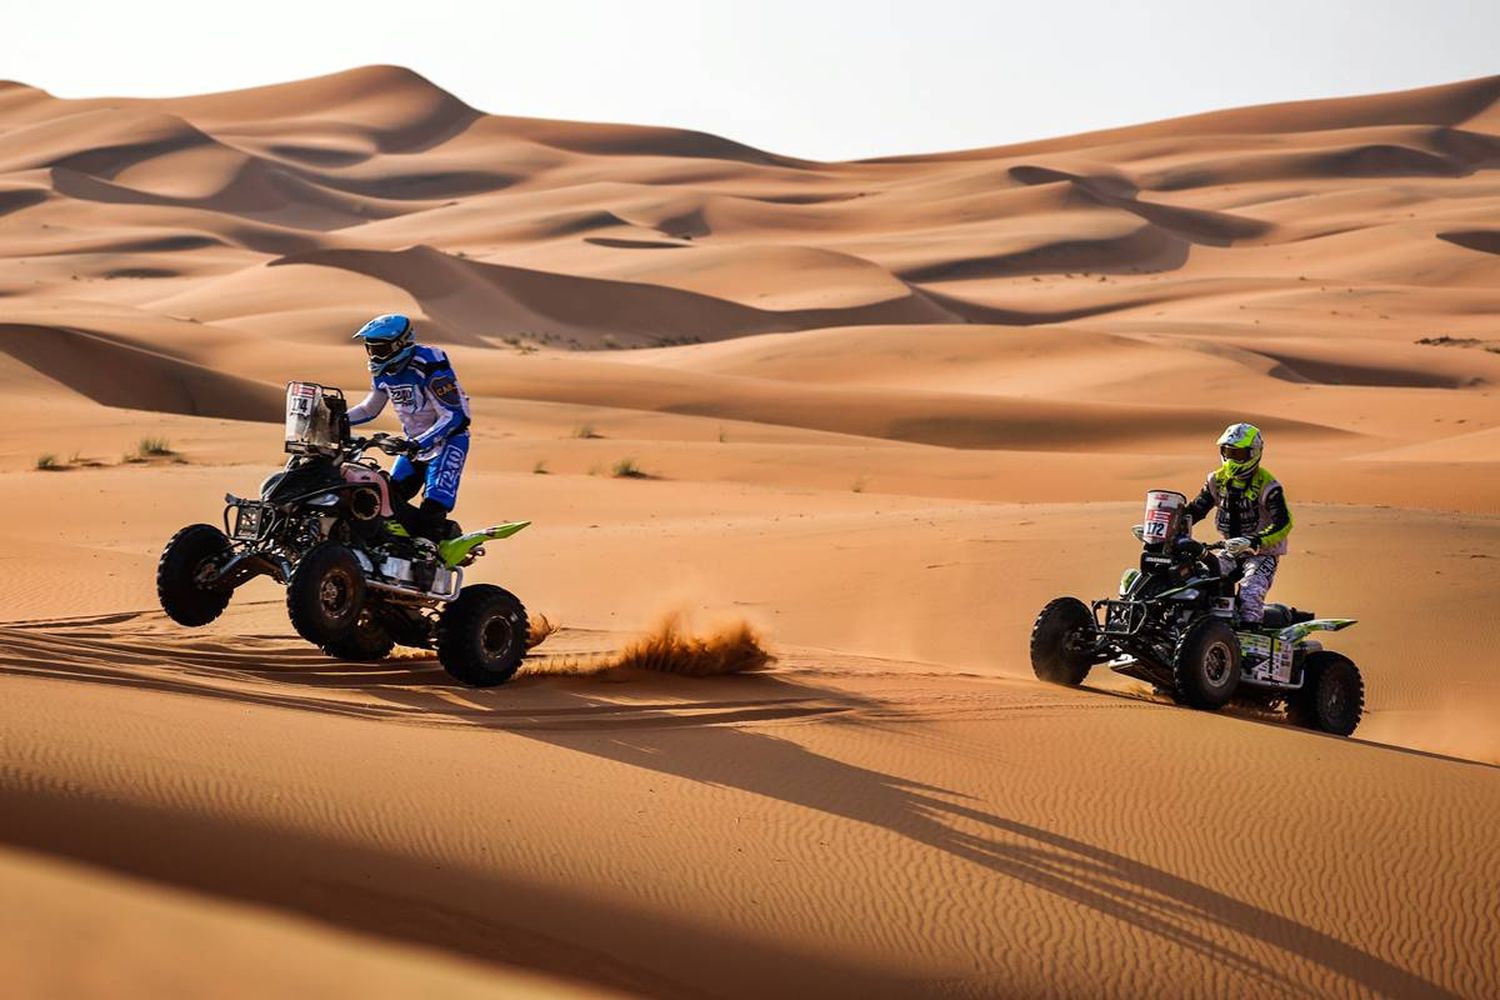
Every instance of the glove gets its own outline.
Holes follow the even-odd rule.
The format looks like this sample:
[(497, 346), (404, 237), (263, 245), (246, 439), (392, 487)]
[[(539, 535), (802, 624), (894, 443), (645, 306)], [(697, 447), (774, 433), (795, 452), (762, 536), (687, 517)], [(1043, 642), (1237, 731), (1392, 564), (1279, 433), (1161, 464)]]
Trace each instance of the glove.
[(1226, 540), (1224, 550), (1228, 555), (1239, 556), (1254, 551), (1257, 546), (1253, 539), (1246, 537), (1237, 537)]
[(404, 437), (392, 436), (385, 439), (381, 448), (388, 454), (395, 456), (403, 455), (411, 457), (415, 457), (419, 452), (420, 448), (415, 441)]

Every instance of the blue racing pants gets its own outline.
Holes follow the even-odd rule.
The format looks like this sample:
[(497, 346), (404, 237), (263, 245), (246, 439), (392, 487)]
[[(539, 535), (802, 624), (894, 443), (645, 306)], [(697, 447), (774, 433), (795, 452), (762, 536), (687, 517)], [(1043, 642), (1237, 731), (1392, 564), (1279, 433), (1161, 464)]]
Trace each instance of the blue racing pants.
[(395, 461), (391, 474), (393, 482), (399, 486), (409, 486), (414, 478), (423, 476), (423, 491), (425, 499), (432, 500), (451, 512), (455, 507), (462, 474), (470, 444), (470, 435), (466, 432), (449, 437), (438, 454), (428, 461), (414, 461), (403, 455)]

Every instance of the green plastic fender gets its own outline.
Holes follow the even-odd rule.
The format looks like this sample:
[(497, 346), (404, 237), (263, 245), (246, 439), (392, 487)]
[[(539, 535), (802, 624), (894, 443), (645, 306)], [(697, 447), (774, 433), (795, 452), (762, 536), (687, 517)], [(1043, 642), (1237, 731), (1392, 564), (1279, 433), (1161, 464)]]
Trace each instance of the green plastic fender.
[(529, 526), (533, 522), (527, 521), (517, 521), (489, 527), (442, 542), (438, 546), (438, 552), (445, 565), (451, 568), (457, 566), (476, 548), (488, 541), (508, 538)]
[(1283, 641), (1293, 643), (1299, 642), (1314, 631), (1338, 631), (1357, 623), (1357, 619), (1317, 619), (1300, 623), (1282, 629), (1277, 636)]

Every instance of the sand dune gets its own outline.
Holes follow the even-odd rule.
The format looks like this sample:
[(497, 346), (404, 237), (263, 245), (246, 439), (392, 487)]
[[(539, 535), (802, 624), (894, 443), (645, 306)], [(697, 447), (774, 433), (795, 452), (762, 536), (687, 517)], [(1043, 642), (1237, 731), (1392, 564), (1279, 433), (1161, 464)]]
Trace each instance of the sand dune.
[[(168, 99), (60, 99), (20, 83), (0, 90), (0, 883), (18, 904), (0, 936), (0, 972), (20, 996), (210, 993), (558, 995), (574, 983), (646, 996), (1494, 996), (1500, 989), (1495, 587), (1500, 556), (1500, 229), (1500, 77), (1403, 93), (1236, 110), (996, 148), (845, 163), (801, 161), (700, 132), (492, 116), (399, 67), (372, 67), (254, 90)], [(559, 624), (511, 685), (482, 693), (454, 686), (422, 650), (367, 666), (336, 663), (291, 636), (277, 587), (257, 580), (205, 631), (181, 630), (156, 613), (151, 571), (163, 540), (184, 523), (218, 521), (224, 491), (249, 492), (279, 462), (281, 384), (295, 377), (362, 389), (363, 358), (348, 336), (368, 316), (394, 309), (451, 352), (476, 411), (461, 521), (535, 520), (473, 569)], [(1142, 491), (1201, 483), (1223, 424), (1258, 421), (1298, 518), (1277, 596), (1360, 624), (1329, 640), (1365, 671), (1368, 714), (1354, 740), (1320, 737), (1239, 708), (1215, 716), (1178, 709), (1101, 667), (1076, 692), (1035, 683), (1024, 653), (1031, 616), (1052, 595), (1104, 596), (1129, 562)], [(641, 634), (674, 612), (724, 627), (697, 655), (723, 666), (759, 635), (777, 659), (754, 673), (702, 676)], [(140, 456), (143, 437), (166, 440), (171, 455)], [(644, 476), (610, 476), (627, 458)]]
[(283, 411), (282, 389), (208, 369), (83, 330), (36, 326), (0, 325), (0, 350), (72, 390), (106, 406), (245, 420), (276, 420)]

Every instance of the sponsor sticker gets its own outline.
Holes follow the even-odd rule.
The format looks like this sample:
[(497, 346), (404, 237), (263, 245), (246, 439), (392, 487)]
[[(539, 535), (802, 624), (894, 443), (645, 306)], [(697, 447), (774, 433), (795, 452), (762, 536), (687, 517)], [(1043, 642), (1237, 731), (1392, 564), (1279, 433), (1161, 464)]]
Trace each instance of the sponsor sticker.
[(441, 375), (433, 380), (429, 386), (430, 391), (439, 399), (445, 403), (452, 405), (458, 401), (458, 387), (454, 378), (449, 375)]

